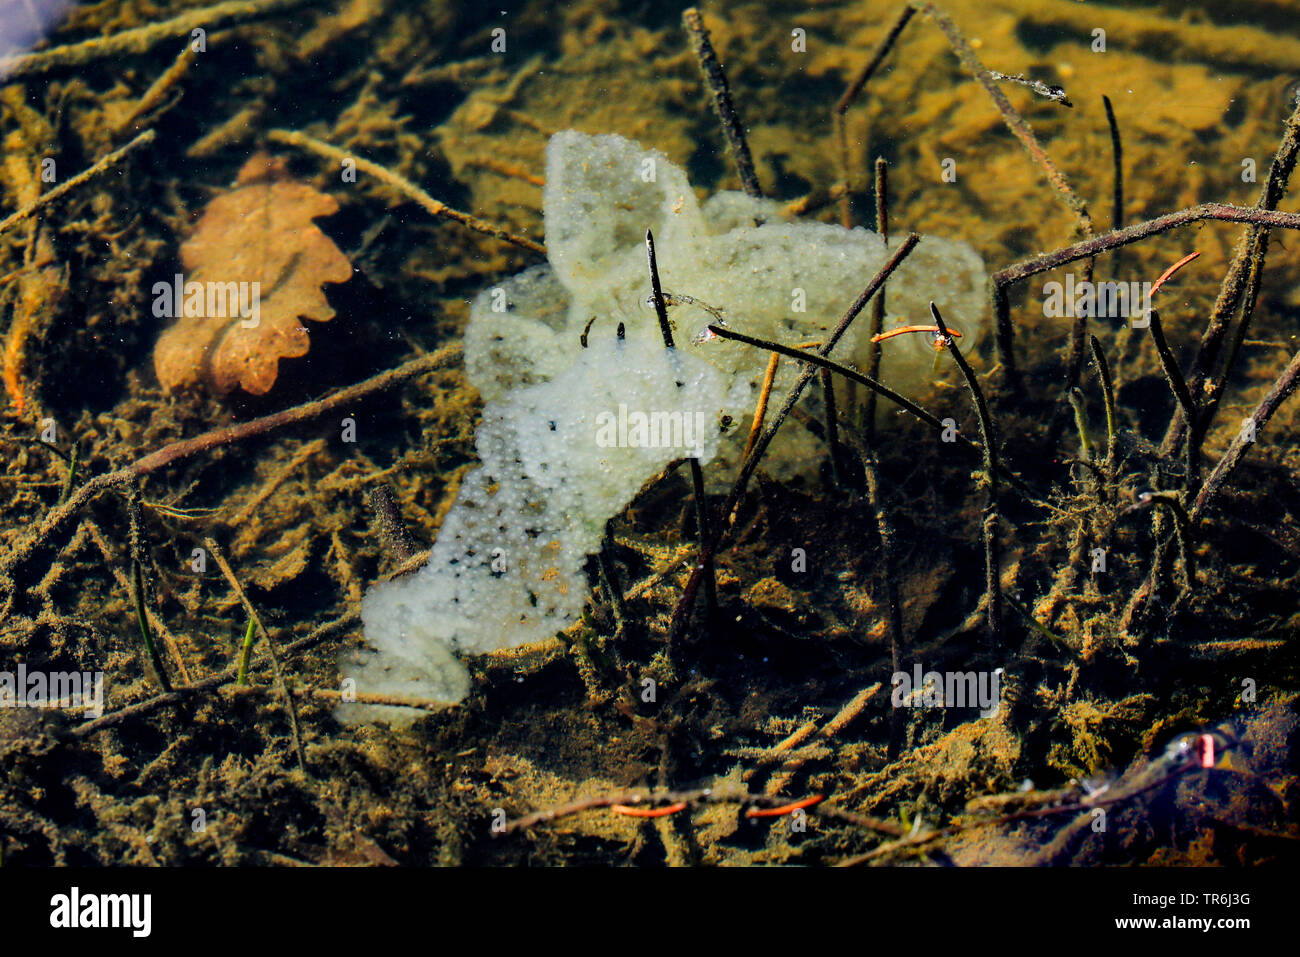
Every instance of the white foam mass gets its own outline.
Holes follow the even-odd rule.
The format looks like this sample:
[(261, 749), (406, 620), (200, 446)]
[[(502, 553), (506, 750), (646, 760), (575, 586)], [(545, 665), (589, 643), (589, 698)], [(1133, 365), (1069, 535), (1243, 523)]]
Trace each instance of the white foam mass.
[[(481, 466), (467, 475), (424, 568), (413, 575), (376, 585), (365, 595), (362, 612), (367, 649), (340, 662), (358, 692), (458, 702), (469, 691), (469, 676), (457, 657), (544, 640), (579, 618), (588, 590), (584, 562), (599, 546), (606, 521), (623, 510), (649, 478), (686, 454), (735, 460), (744, 427), (720, 437), (720, 416), (748, 421), (769, 356), (760, 350), (723, 340), (694, 343), (695, 334), (720, 316), (730, 329), (790, 344), (822, 340), (891, 254), (879, 236), (866, 230), (783, 220), (780, 204), (723, 191), (700, 206), (684, 172), (661, 154), (614, 135), (591, 136), (568, 130), (551, 137), (543, 201), (548, 261), (484, 291), (473, 303), (465, 340), (465, 368), (486, 402), (476, 444)], [(900, 322), (928, 323), (928, 301), (940, 302), (948, 322), (972, 339), (984, 314), (986, 274), (980, 257), (964, 243), (924, 237), (888, 283), (888, 312)], [(904, 393), (933, 374), (934, 350), (923, 335), (893, 339), (881, 365), (884, 380)], [(671, 299), (677, 349), (665, 350), (650, 296), (644, 239), (648, 228), (654, 231), (662, 288)], [(810, 435), (787, 429), (763, 463), (778, 473), (803, 470), (818, 457)], [(409, 723), (420, 711), (349, 703), (338, 710), (342, 720)], [(627, 423), (655, 415), (698, 432), (651, 445)], [(866, 322), (857, 322), (834, 353), (852, 361)], [(778, 390), (794, 381), (796, 363), (783, 361)]]

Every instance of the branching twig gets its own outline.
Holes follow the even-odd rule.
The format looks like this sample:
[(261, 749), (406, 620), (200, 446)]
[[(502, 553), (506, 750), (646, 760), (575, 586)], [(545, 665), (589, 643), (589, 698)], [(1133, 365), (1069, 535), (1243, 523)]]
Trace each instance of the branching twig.
[(472, 215), (452, 208), (433, 197), (418, 186), (379, 164), (321, 141), (299, 131), (276, 129), (266, 134), (269, 140), (308, 150), (338, 163), (348, 160), (354, 162), (357, 169), (375, 178), (423, 208), (432, 215), (454, 220), (469, 228), (536, 253), (546, 254), (545, 246), (525, 237), (517, 235), (479, 219)]

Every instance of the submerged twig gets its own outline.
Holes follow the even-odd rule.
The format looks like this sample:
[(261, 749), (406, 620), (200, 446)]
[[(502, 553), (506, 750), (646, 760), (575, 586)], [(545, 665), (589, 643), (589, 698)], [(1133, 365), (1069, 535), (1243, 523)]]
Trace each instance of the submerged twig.
[[(69, 733), (72, 738), (80, 738), (119, 725), (132, 718), (149, 714), (169, 705), (183, 702), (198, 694), (212, 692), (236, 680), (238, 676), (238, 665), (233, 665), (220, 672), (173, 690), (143, 700), (75, 726)], [(340, 636), (360, 622), (359, 614), (351, 612), (338, 619), (320, 626), (307, 635), (285, 646), (282, 652), (282, 660), (289, 660), (328, 637)]]
[(837, 488), (842, 488), (844, 484), (841, 465), (841, 447), (837, 417), (837, 406), (833, 382), (830, 370), (822, 368), (820, 374), (825, 412), (825, 427), (833, 484)]
[[(1240, 238), (1196, 351), (1189, 375), (1189, 392), (1199, 404), (1206, 395), (1206, 385), (1234, 311), (1240, 306), (1238, 341), (1244, 338), (1250, 323), (1268, 250), (1269, 236), (1263, 225), (1273, 225), (1263, 218), (1246, 220), (1253, 225)], [(1283, 196), (1300, 155), (1300, 100), (1287, 120), (1278, 148), (1271, 163), (1254, 210), (1261, 214), (1275, 212)], [(1204, 436), (1224, 384), (1236, 357), (1234, 352), (1213, 382), (1214, 392), (1208, 396), (1208, 414), (1200, 424)], [(1188, 423), (1183, 416), (1176, 414), (1171, 421), (1161, 446), (1162, 453), (1169, 454)]]
[[(878, 380), (882, 352), (878, 337), (882, 334), (886, 309), (887, 288), (883, 284), (873, 302), (867, 354), (866, 373), (868, 377)], [(887, 164), (883, 158), (877, 157), (874, 166), (874, 184), (876, 219), (876, 229), (882, 240), (884, 247), (888, 249), (888, 179)], [(874, 440), (877, 403), (877, 392), (869, 390), (865, 403), (865, 425), (868, 442)]]
[(754, 167), (742, 124), (733, 104), (725, 74), (711, 43), (709, 34), (698, 9), (691, 7), (682, 12), (682, 22), (710, 93), (714, 110), (720, 122), (745, 193), (752, 197), (761, 197), (762, 193)]
[[(709, 326), (710, 331), (716, 336), (737, 341), (796, 359), (818, 369), (826, 369), (864, 386), (896, 404), (924, 424), (939, 432), (945, 428), (942, 420), (910, 400), (886, 386), (845, 365), (836, 362), (817, 353), (811, 353), (798, 348), (741, 334), (725, 327)], [(1032, 497), (1032, 491), (998, 461), (996, 465), (1001, 476), (1026, 495)], [(971, 450), (983, 453), (981, 444), (959, 433), (957, 439)]]
[(1268, 423), (1281, 404), (1292, 395), (1300, 384), (1300, 352), (1297, 352), (1251, 415), (1243, 423), (1233, 441), (1198, 493), (1190, 510), (1190, 518), (1194, 521), (1201, 516), (1207, 506), (1239, 464), (1248, 447), (1254, 443), (1258, 434)]
[(847, 138), (846, 115), (848, 110), (872, 76), (877, 72), (900, 35), (917, 11), (916, 5), (907, 4), (901, 11), (868, 60), (850, 82), (832, 111), (832, 118), (836, 136), (842, 177), (846, 190), (840, 198), (841, 225), (846, 229), (851, 227), (850, 194), (853, 178), (850, 172), (850, 163)]
[(810, 364), (820, 370), (828, 370), (860, 384), (890, 400), (922, 422), (937, 430), (943, 430), (942, 421), (904, 396), (881, 383), (847, 366), (818, 354), (772, 341), (749, 336), (721, 326), (711, 325), (708, 329), (718, 337), (740, 342)]
[[(709, 533), (708, 507), (702, 470), (698, 458), (689, 457), (688, 461), (692, 482), (698, 531), (700, 540), (700, 568), (705, 574), (706, 603), (710, 617), (717, 611), (716, 579), (712, 554), (708, 551)], [(647, 229), (646, 234), (647, 259), (652, 291), (652, 300), (666, 349), (673, 350), (674, 344), (671, 326), (667, 314), (667, 305), (661, 286), (652, 230)]]
[(7, 81), (20, 77), (44, 74), (63, 67), (80, 67), (97, 60), (145, 53), (155, 46), (189, 36), (196, 27), (211, 31), (220, 26), (261, 17), (302, 6), (314, 0), (230, 0), (212, 6), (188, 10), (175, 17), (117, 33), (51, 49), (0, 60), (0, 77)]
[(1089, 342), (1092, 356), (1102, 388), (1106, 419), (1107, 433), (1105, 468), (1108, 479), (1113, 481), (1115, 473), (1117, 422), (1115, 400), (1112, 376), (1100, 342), (1095, 335), (1089, 335)]
[[(774, 421), (766, 427), (742, 465), (723, 508), (723, 522), (703, 548), (703, 556), (711, 560), (723, 536), (734, 521), (736, 510), (761, 459), (782, 424), (816, 373), (813, 354), (796, 355), (807, 363), (785, 400)], [(911, 233), (845, 312), (816, 355), (823, 359), (831, 353), (840, 339), (887, 278), (895, 271), (920, 240), (917, 234)], [(685, 612), (699, 586), (703, 569), (697, 567), (688, 579), (682, 598), (673, 614), (671, 631), (675, 635), (685, 623)], [(771, 351), (784, 351), (775, 344), (762, 344)], [(715, 327), (714, 334), (721, 334), (721, 327)]]
[[(137, 102), (134, 108), (114, 128), (119, 135), (135, 124), (137, 120), (151, 112), (160, 105), (167, 94), (191, 67), (198, 55), (193, 46), (187, 43), (176, 59), (151, 85)], [(173, 104), (178, 101), (179, 96), (173, 100)]]
[(545, 256), (546, 250), (544, 245), (528, 238), (511, 233), (469, 214), (452, 208), (433, 197), (418, 186), (394, 172), (372, 161), (343, 150), (298, 131), (275, 129), (266, 134), (270, 141), (305, 149), (338, 163), (351, 160), (359, 171), (369, 174), (423, 208), (436, 217), (448, 218), (478, 232)]
[(125, 157), (138, 148), (153, 142), (157, 133), (151, 129), (142, 132), (122, 147), (103, 156), (90, 167), (56, 186), (19, 210), (0, 221), (0, 235), (34, 215), (42, 209), (78, 187), (116, 165)]
[(973, 370), (950, 334), (936, 304), (931, 300), (929, 308), (939, 332), (943, 346), (950, 353), (965, 379), (978, 415), (982, 438), (984, 473), (988, 486), (988, 499), (982, 517), (982, 527), (985, 549), (986, 575), (986, 598), (988, 605), (988, 621), (991, 634), (995, 642), (1001, 637), (1000, 541), (998, 534), (999, 519), (997, 441), (992, 419), (984, 393)]
[(1164, 374), (1177, 403), (1191, 425), (1186, 436), (1186, 453), (1188, 473), (1187, 481), (1189, 486), (1198, 481), (1200, 439), (1195, 410), (1190, 392), (1166, 339), (1158, 310), (1151, 306), (1148, 313), (1150, 331)]
[(991, 74), (983, 65), (969, 42), (946, 13), (932, 3), (923, 3), (919, 8), (944, 34), (961, 64), (983, 86), (1002, 116), (1005, 125), (1021, 143), (1034, 161), (1043, 171), (1046, 177), (1078, 219), (1081, 232), (1087, 237), (1092, 235), (1092, 221), (1086, 205), (1047, 154), (1026, 122), (1014, 108)]
[(1124, 209), (1123, 192), (1123, 169), (1122, 160), (1123, 156), (1121, 136), (1110, 98), (1103, 94), (1102, 98), (1111, 137), (1113, 167), (1113, 191), (1111, 224), (1114, 231), (1123, 228)]
[(76, 488), (65, 502), (49, 510), (35, 531), (11, 547), (0, 561), (0, 581), (11, 586), (15, 570), (33, 554), (41, 544), (47, 542), (87, 504), (109, 490), (123, 487), (135, 479), (194, 455), (315, 418), (402, 383), (419, 375), (446, 367), (461, 357), (464, 349), (458, 344), (448, 346), (343, 389), (329, 396), (256, 419), (220, 428), (170, 444), (110, 473), (98, 475)]
[(1207, 203), (1181, 210), (1100, 235), (1006, 267), (993, 275), (992, 280), (1001, 287), (1073, 262), (1134, 243), (1183, 225), (1205, 220), (1247, 223), (1263, 226), (1300, 230), (1300, 214), (1217, 203)]

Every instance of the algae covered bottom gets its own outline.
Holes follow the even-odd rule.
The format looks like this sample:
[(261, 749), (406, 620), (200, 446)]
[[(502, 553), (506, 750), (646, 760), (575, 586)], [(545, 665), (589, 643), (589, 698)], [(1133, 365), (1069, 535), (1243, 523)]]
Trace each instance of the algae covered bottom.
[[(1300, 569), (1296, 388), (1300, 273), (1291, 245), (1300, 37), (1292, 5), (1031, 3), (710, 3), (698, 14), (619, 0), (477, 5), (376, 0), (122, 3), (72, 6), (34, 50), (0, 60), (0, 324), (5, 409), (0, 414), (0, 854), (20, 864), (694, 864), (775, 863), (1254, 864), (1296, 857), (1296, 574)], [(679, 443), (633, 443), (619, 409), (703, 425)], [(656, 237), (658, 287), (646, 259), (645, 231)]]

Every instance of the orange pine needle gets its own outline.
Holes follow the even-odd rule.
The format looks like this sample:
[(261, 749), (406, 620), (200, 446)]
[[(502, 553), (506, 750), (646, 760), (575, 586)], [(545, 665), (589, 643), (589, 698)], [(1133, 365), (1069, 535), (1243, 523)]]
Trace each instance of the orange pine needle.
[(1180, 269), (1187, 264), (1199, 257), (1199, 251), (1194, 251), (1168, 268), (1156, 281), (1153, 285), (1150, 291), (1150, 295), (1154, 296), (1164, 283), (1168, 280)]
[(683, 810), (687, 807), (687, 802), (679, 802), (659, 808), (637, 808), (620, 804), (611, 805), (611, 810), (619, 814), (636, 818), (654, 818), (665, 817)]
[[(900, 335), (919, 332), (940, 333), (939, 327), (935, 325), (907, 325), (874, 335), (870, 341), (875, 342), (880, 342)], [(950, 328), (949, 333), (953, 338), (961, 338), (961, 333)]]
[(783, 816), (797, 810), (813, 806), (824, 800), (824, 795), (818, 794), (786, 805), (773, 808), (751, 808), (744, 813), (746, 818), (762, 818)]
[(750, 430), (742, 457), (742, 461), (748, 458), (761, 432), (769, 399), (772, 389), (776, 372), (779, 364), (780, 353), (771, 353), (756, 406)]

